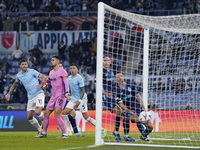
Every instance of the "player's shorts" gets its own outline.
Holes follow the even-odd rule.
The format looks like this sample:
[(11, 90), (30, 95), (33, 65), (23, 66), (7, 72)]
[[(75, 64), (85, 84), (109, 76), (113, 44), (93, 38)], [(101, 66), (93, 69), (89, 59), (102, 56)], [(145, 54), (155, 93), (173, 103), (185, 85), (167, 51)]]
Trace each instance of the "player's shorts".
[(103, 99), (103, 103), (107, 110), (108, 110), (112, 113), (113, 108), (117, 105), (116, 100), (114, 99), (109, 98), (104, 96)]
[(55, 97), (51, 97), (51, 98), (48, 103), (47, 108), (47, 109), (52, 110), (56, 109), (54, 108), (57, 107), (63, 110), (66, 103), (66, 99), (67, 100), (65, 96), (60, 96), (56, 98)]
[[(87, 112), (88, 112), (87, 101), (88, 100), (82, 100), (77, 109), (82, 113)], [(75, 102), (71, 100), (72, 101), (69, 101), (66, 107), (72, 109), (74, 109), (74, 106), (77, 104)]]
[(43, 108), (44, 106), (45, 97), (44, 93), (41, 93), (37, 95), (37, 96), (30, 100), (28, 100), (27, 109), (27, 111), (36, 110), (34, 109), (38, 106)]

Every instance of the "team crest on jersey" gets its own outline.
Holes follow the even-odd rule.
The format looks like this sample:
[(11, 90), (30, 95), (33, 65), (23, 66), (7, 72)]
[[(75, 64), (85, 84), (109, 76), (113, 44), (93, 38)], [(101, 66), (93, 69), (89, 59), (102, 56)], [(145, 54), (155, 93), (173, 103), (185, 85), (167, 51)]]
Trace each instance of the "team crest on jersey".
[(131, 92), (131, 88), (129, 87), (128, 86), (128, 91)]
[(5, 33), (1, 34), (2, 38), (1, 39), (2, 44), (4, 48), (8, 49), (13, 45), (14, 39), (14, 34), (12, 33)]

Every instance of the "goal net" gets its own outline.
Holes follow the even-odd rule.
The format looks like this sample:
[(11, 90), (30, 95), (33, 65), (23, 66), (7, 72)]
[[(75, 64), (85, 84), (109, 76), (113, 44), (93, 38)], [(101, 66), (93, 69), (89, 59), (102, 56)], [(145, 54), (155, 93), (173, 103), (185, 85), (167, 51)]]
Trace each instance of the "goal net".
[[(99, 3), (98, 16), (98, 36), (97, 65), (96, 102), (96, 118), (97, 122), (96, 133), (96, 145), (105, 144), (118, 145), (139, 145), (148, 146), (177, 147), (200, 148), (200, 83), (200, 18), (200, 14), (169, 16), (148, 16), (131, 13), (115, 9), (101, 3)], [(129, 136), (137, 142), (130, 142), (124, 141), (125, 131), (128, 127), (123, 120), (123, 115), (121, 116), (120, 121), (116, 122), (116, 113), (111, 113), (112, 109), (115, 104), (115, 100), (109, 100), (109, 96), (103, 92), (111, 93), (112, 99), (116, 99), (119, 91), (118, 84), (115, 78), (109, 72), (109, 67), (105, 72), (104, 57), (109, 57), (111, 62), (110, 68), (114, 75), (119, 72), (123, 74), (126, 85), (133, 85), (137, 88), (131, 91), (132, 96), (137, 100), (136, 94), (140, 95), (146, 108), (151, 114), (151, 119), (154, 129), (148, 136), (152, 143), (148, 143), (147, 141), (140, 139), (141, 134), (136, 123), (129, 121)], [(121, 98), (124, 104), (128, 103), (130, 95), (128, 87), (124, 87), (125, 91)], [(122, 141), (118, 142), (112, 132), (116, 129), (116, 123), (119, 127), (119, 134)], [(101, 140), (101, 127), (107, 129), (107, 136)]]

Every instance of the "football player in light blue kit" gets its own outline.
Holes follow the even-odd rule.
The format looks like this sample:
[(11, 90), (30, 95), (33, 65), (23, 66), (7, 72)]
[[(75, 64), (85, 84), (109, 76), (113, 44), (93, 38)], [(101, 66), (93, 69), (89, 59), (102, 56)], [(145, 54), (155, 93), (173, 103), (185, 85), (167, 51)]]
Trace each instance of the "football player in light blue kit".
[[(41, 127), (37, 120), (34, 116), (34, 112), (38, 116), (41, 121), (43, 120), (44, 116), (44, 115), (41, 110), (44, 106), (44, 98), (45, 100), (44, 92), (41, 88), (46, 80), (46, 76), (33, 69), (29, 69), (28, 66), (27, 60), (24, 59), (20, 60), (20, 65), (21, 71), (17, 73), (15, 82), (13, 84), (10, 90), (5, 97), (8, 102), (10, 98), (10, 95), (12, 92), (17, 86), (20, 81), (24, 86), (27, 92), (28, 97), (27, 112), (27, 118), (32, 125), (33, 125), (39, 132)], [(39, 83), (38, 78), (40, 78), (42, 79), (41, 83)]]
[[(71, 93), (72, 100), (68, 102), (68, 103), (64, 111), (63, 112), (64, 115), (68, 115), (70, 114), (74, 119), (76, 115), (76, 113), (74, 109), (79, 109), (83, 116), (85, 120), (86, 120), (92, 124), (94, 126), (96, 126), (96, 120), (95, 120), (89, 116), (88, 112), (87, 103), (87, 95), (85, 92), (84, 85), (84, 81), (81, 75), (78, 74), (78, 67), (76, 64), (72, 64), (71, 66), (70, 64), (70, 70), (71, 74), (68, 78), (68, 81)], [(104, 129), (102, 129), (102, 137), (104, 137), (106, 133), (106, 130)]]

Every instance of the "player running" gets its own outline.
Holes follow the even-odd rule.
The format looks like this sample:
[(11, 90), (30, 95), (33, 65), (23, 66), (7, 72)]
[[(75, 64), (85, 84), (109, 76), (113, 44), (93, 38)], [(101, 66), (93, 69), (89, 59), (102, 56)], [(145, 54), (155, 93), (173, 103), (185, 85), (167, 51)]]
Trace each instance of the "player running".
[(37, 136), (34, 137), (39, 138), (46, 138), (47, 136), (47, 130), (49, 123), (50, 118), (50, 114), (54, 111), (54, 116), (56, 120), (62, 131), (62, 136), (56, 138), (68, 138), (69, 136), (66, 130), (64, 122), (60, 116), (64, 107), (66, 103), (66, 100), (65, 93), (70, 91), (69, 90), (69, 89), (67, 77), (68, 76), (67, 72), (63, 69), (59, 67), (60, 62), (60, 58), (57, 56), (53, 56), (51, 60), (51, 66), (54, 68), (50, 71), (49, 76), (49, 77), (52, 87), (52, 94), (51, 98), (48, 103), (47, 107), (44, 114), (43, 128), (43, 132)]
[[(36, 113), (36, 114), (41, 121), (41, 125), (44, 117), (44, 115), (41, 110), (44, 106), (44, 101), (45, 99), (44, 92), (41, 88), (46, 79), (46, 76), (33, 69), (29, 69), (28, 66), (27, 60), (24, 59), (20, 60), (20, 65), (21, 71), (17, 73), (15, 82), (13, 84), (10, 90), (6, 95), (5, 97), (8, 102), (10, 99), (10, 95), (15, 88), (17, 88), (18, 83), (21, 82), (25, 88), (27, 92), (28, 97), (27, 112), (27, 118), (32, 125), (38, 130), (38, 134), (39, 134), (41, 126), (40, 125), (38, 122), (38, 120), (34, 117), (34, 113)], [(40, 84), (39, 83), (38, 78), (41, 78), (42, 80)]]
[[(125, 82), (123, 74), (121, 72), (117, 72), (116, 74), (117, 90), (117, 97), (121, 98), (123, 102), (123, 103), (129, 110), (134, 111), (134, 114), (132, 114), (131, 118), (132, 123), (136, 123), (137, 126), (142, 135), (141, 134), (140, 139), (145, 140), (146, 143), (152, 143), (148, 136), (152, 131), (153, 129), (153, 125), (151, 121), (149, 121), (145, 124), (146, 129), (145, 130), (143, 126), (140, 121), (139, 123), (139, 119), (138, 117), (143, 110), (146, 111), (147, 111), (144, 106), (143, 101), (139, 94), (134, 84), (128, 83)], [(129, 131), (129, 121), (125, 121), (127, 122), (123, 122), (126, 124), (125, 135), (125, 136), (128, 135)], [(127, 113), (126, 111), (126, 117), (130, 118), (130, 113)]]
[[(64, 111), (63, 112), (64, 115), (71, 115), (74, 119), (76, 115), (76, 113), (74, 109), (79, 109), (83, 116), (85, 120), (86, 120), (92, 124), (94, 126), (96, 125), (96, 121), (92, 118), (90, 117), (88, 113), (87, 102), (87, 95), (85, 92), (84, 86), (84, 82), (82, 76), (78, 74), (78, 67), (76, 64), (72, 64), (70, 65), (70, 69), (71, 75), (68, 77), (69, 85), (71, 93), (72, 100), (68, 102), (68, 103)], [(105, 137), (106, 131), (105, 129), (102, 129), (102, 137)]]

